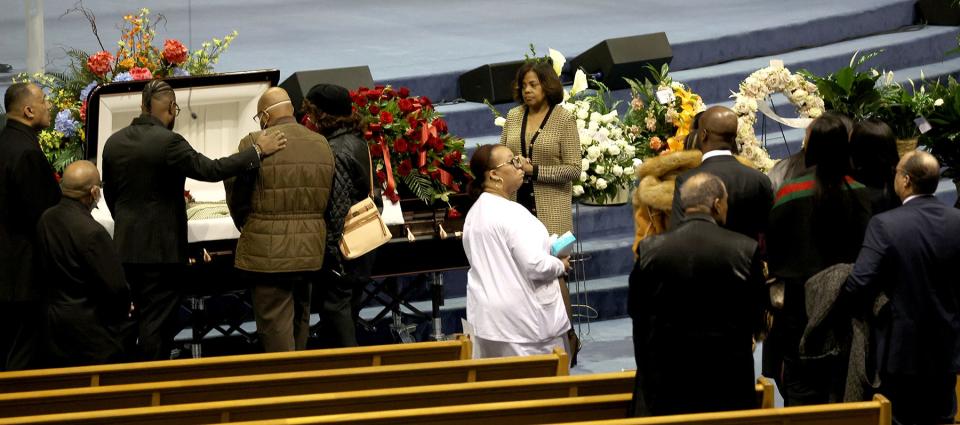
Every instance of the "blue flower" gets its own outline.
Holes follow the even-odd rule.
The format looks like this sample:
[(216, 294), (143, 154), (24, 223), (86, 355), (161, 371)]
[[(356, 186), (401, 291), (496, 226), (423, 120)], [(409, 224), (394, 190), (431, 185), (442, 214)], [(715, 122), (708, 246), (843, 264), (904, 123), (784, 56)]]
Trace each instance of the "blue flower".
[(178, 67), (175, 67), (171, 70), (173, 70), (173, 76), (176, 77), (186, 77), (191, 75), (188, 71), (182, 68)]
[(118, 74), (113, 78), (113, 82), (119, 82), (132, 81), (133, 79), (132, 75), (128, 72), (124, 72), (119, 74)]
[(98, 84), (98, 82), (94, 81), (90, 83), (85, 87), (85, 88), (81, 90), (79, 99), (81, 102), (86, 101), (90, 93)]
[(74, 119), (70, 110), (68, 109), (63, 109), (57, 115), (55, 121), (54, 129), (59, 132), (63, 133), (65, 138), (69, 138), (76, 135), (76, 131), (80, 126), (79, 122)]

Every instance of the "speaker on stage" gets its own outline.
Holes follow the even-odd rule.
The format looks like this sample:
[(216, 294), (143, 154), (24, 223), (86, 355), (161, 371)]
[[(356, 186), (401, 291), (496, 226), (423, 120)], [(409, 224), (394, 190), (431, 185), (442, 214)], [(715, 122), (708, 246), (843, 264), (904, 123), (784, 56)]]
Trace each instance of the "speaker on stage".
[(570, 61), (570, 68), (573, 72), (581, 68), (590, 76), (605, 84), (612, 90), (627, 88), (630, 86), (623, 80), (624, 77), (642, 80), (651, 76), (646, 66), (651, 65), (658, 69), (664, 64), (668, 64), (672, 59), (672, 50), (665, 32), (618, 38), (607, 39), (594, 46)]
[(513, 82), (516, 73), (524, 61), (511, 61), (484, 65), (463, 74), (459, 77), (460, 96), (467, 101), (478, 102), (488, 100), (492, 103), (504, 103), (513, 101)]
[(918, 15), (921, 21), (925, 21), (929, 24), (934, 25), (957, 26), (960, 25), (960, 8), (954, 6), (952, 1), (942, 0), (919, 0), (916, 4)]
[(278, 86), (287, 90), (293, 104), (297, 117), (300, 117), (302, 101), (311, 88), (317, 84), (323, 83), (340, 85), (352, 91), (362, 86), (372, 88), (374, 83), (369, 67), (365, 65), (363, 66), (319, 70), (299, 71), (292, 74)]

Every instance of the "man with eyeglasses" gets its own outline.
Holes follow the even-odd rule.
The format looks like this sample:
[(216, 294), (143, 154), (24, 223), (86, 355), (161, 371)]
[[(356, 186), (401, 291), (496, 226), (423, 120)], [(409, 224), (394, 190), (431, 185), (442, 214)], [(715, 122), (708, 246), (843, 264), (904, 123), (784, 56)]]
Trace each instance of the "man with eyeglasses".
[(187, 223), (184, 190), (185, 178), (214, 182), (260, 167), (261, 159), (285, 148), (286, 140), (282, 132), (261, 133), (252, 146), (230, 156), (213, 160), (194, 150), (182, 136), (172, 131), (179, 111), (174, 90), (169, 84), (159, 80), (151, 80), (142, 91), (141, 115), (133, 120), (131, 125), (110, 136), (104, 146), (102, 162), (105, 201), (115, 221), (114, 236), (136, 304), (135, 320), (138, 324), (140, 357), (144, 360), (169, 359), (173, 340), (177, 330), (175, 320), (181, 297), (176, 285), (187, 261)]
[[(258, 102), (258, 114), (254, 117), (266, 131), (280, 131), (289, 137), (287, 149), (265, 160), (259, 170), (249, 170), (225, 182), (228, 204), (236, 226), (241, 232), (236, 251), (235, 266), (252, 285), (252, 300), (258, 335), (266, 352), (305, 350), (309, 333), (310, 307), (312, 286), (323, 264), (328, 228), (326, 217), (335, 171), (334, 155), (325, 137), (299, 124), (294, 117), (294, 109), (287, 92), (281, 87), (267, 89)], [(243, 150), (256, 142), (257, 132), (241, 139), (239, 149)]]
[[(861, 250), (837, 302), (858, 315), (871, 318), (871, 341), (867, 363), (874, 368), (880, 382), (875, 391), (889, 399), (893, 408), (893, 424), (917, 424), (952, 423), (956, 409), (955, 385), (960, 367), (960, 210), (947, 205), (933, 196), (940, 179), (940, 164), (931, 154), (920, 150), (903, 155), (896, 168), (894, 188), (902, 202), (901, 206), (874, 216), (869, 222)], [(890, 300), (877, 311), (875, 300), (881, 292)]]
[(38, 141), (38, 133), (51, 125), (50, 103), (39, 86), (28, 83), (16, 83), (7, 88), (4, 98), (4, 108), (7, 112), (8, 123), (0, 133), (0, 225), (0, 323), (0, 371), (29, 368), (37, 341), (36, 319), (42, 310), (38, 303), (41, 285), (37, 281), (38, 257), (34, 255), (36, 223), (44, 211), (59, 202), (60, 190), (55, 180), (54, 171), (46, 159)]

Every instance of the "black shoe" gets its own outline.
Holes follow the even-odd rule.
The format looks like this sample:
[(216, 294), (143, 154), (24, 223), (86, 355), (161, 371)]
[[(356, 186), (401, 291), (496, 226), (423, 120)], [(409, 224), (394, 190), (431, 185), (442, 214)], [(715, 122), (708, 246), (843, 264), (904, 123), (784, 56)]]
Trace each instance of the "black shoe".
[(570, 355), (571, 358), (570, 363), (571, 368), (577, 366), (577, 360), (578, 354), (582, 347), (582, 345), (575, 331), (571, 329), (567, 334), (569, 345), (572, 352)]

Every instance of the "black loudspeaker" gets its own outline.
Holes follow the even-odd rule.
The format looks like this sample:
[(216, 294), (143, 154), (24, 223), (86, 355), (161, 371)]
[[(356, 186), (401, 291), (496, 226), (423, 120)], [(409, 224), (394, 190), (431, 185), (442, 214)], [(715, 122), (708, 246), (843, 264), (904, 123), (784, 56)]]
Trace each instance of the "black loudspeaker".
[(354, 91), (361, 86), (371, 88), (375, 85), (368, 65), (357, 67), (351, 67), (320, 70), (299, 71), (292, 74), (278, 86), (287, 91), (291, 99), (297, 116), (301, 116), (301, 107), (302, 101), (312, 87), (321, 83), (341, 85), (349, 90)]
[(487, 100), (493, 103), (501, 103), (512, 102), (514, 89), (513, 82), (516, 73), (524, 61), (511, 61), (484, 65), (463, 74), (459, 77), (460, 96), (467, 101), (480, 102)]
[(570, 68), (572, 72), (582, 68), (590, 77), (596, 79), (604, 84), (612, 90), (628, 88), (628, 84), (624, 81), (624, 77), (643, 80), (651, 75), (646, 65), (651, 65), (659, 70), (662, 65), (670, 63), (672, 59), (672, 50), (665, 32), (618, 38), (607, 39), (594, 46), (570, 61)]
[(916, 5), (919, 19), (929, 24), (934, 25), (956, 26), (960, 25), (960, 6), (953, 6), (951, 0), (919, 0)]

